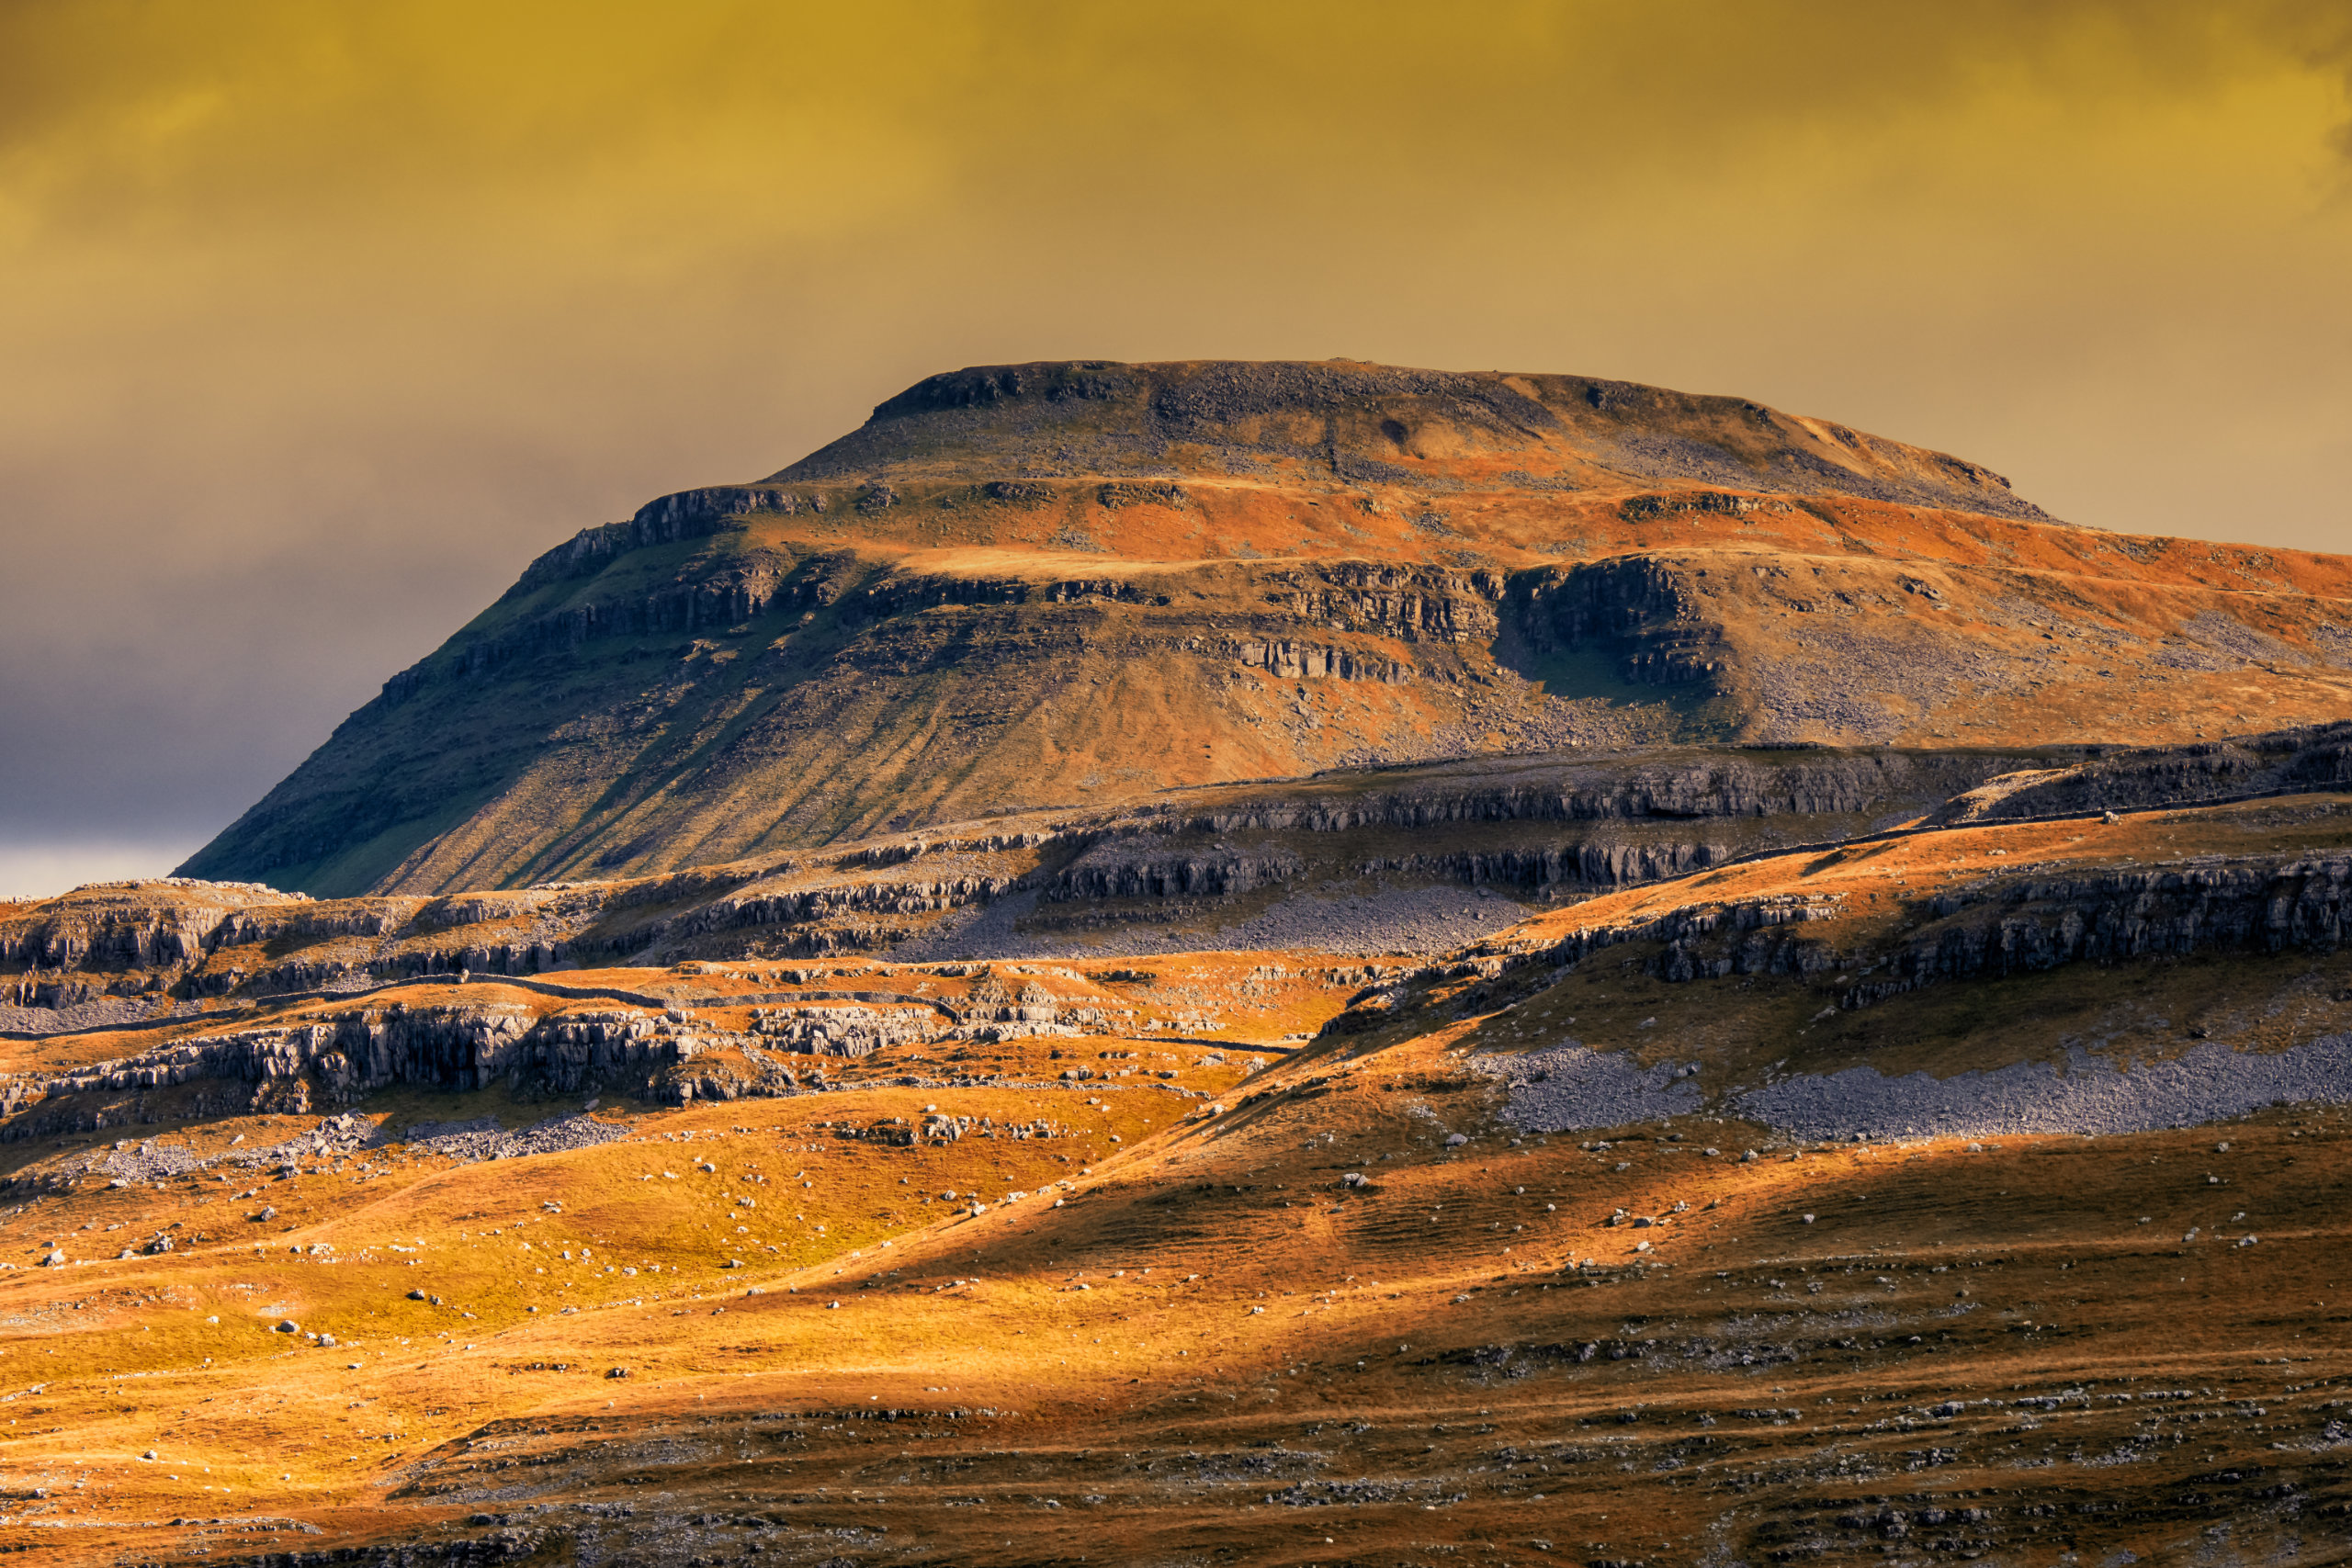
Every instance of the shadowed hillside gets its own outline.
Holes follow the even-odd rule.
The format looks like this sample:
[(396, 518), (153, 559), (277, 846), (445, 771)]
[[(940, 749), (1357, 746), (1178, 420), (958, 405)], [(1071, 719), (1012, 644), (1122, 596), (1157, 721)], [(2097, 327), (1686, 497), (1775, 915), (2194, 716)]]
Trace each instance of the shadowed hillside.
[(1604, 750), (1717, 743), (2018, 747), (2176, 739), (2336, 716), (2352, 687), (2352, 567), (2341, 558), (2104, 534), (2048, 521), (1981, 466), (1736, 400), (1566, 377), (1442, 374), (1340, 363), (1007, 366), (937, 377), (885, 403), (863, 429), (760, 483), (680, 492), (548, 552), (501, 600), (348, 719), (311, 759), (182, 870), (324, 893), (430, 892), (654, 873), (1044, 807), (1146, 800), (1165, 788), (1570, 748)]

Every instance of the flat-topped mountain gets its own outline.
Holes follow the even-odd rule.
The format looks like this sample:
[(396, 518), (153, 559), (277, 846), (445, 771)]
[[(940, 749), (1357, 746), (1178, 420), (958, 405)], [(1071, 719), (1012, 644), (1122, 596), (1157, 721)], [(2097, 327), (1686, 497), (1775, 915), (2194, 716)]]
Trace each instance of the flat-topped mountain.
[(1114, 477), (1416, 487), (1562, 491), (1690, 481), (1793, 494), (1840, 494), (2014, 516), (2042, 517), (1998, 475), (1974, 463), (1740, 400), (1581, 377), (1426, 371), (1338, 360), (1322, 362), (1044, 363), (969, 368), (932, 377), (878, 406), (866, 425), (770, 477), (770, 485), (869, 479), (956, 480), (985, 470), (1026, 479)]
[(864, 427), (762, 481), (680, 491), (548, 551), (503, 598), (350, 717), (313, 756), (182, 870), (326, 894), (424, 893), (653, 873), (1046, 807), (1139, 800), (1167, 788), (1504, 754), (1755, 743), (1981, 748), (2160, 742), (2335, 717), (2352, 694), (2352, 559), (2105, 533), (2051, 521), (1981, 465), (1742, 401), (1574, 377), (1409, 371), (1342, 361), (1317, 364), (1050, 364), (976, 368), (933, 378), (882, 404)]
[(0, 907), (0, 1352), (15, 1358), (1, 1548), (191, 1565), (223, 1549), (277, 1563), (883, 1562), (953, 1540), (957, 1562), (1305, 1560), (1476, 1551), (1585, 1561), (2187, 1560), (2221, 1550), (2296, 1562), (2352, 1508), (2334, 1320), (2352, 1129), (2352, 560), (2110, 534), (2047, 519), (1981, 466), (1744, 402), (1566, 377), (1448, 374), (1333, 364), (992, 367), (925, 380), (843, 439), (763, 480), (679, 492), (549, 550), (498, 601), (366, 706), (176, 878)]

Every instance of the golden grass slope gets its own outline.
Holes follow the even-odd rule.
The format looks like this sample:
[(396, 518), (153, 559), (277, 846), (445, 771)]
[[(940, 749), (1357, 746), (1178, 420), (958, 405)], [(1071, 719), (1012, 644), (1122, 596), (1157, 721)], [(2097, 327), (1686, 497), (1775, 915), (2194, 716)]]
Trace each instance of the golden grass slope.
[[(685, 1112), (653, 1123), (658, 1141), (546, 1161), (350, 1181), (297, 1178), (323, 1195), (267, 1245), (100, 1266), (1, 1288), (14, 1332), (11, 1540), (73, 1559), (130, 1548), (156, 1555), (506, 1537), (582, 1559), (842, 1555), (859, 1562), (1175, 1561), (1207, 1548), (1247, 1562), (1321, 1562), (1441, 1548), (1686, 1554), (1814, 1542), (1830, 1562), (1874, 1557), (1891, 1521), (1921, 1538), (2053, 1561), (2061, 1551), (2184, 1551), (2220, 1516), (2245, 1540), (2285, 1551), (2346, 1499), (2327, 1434), (2346, 1368), (2302, 1326), (2342, 1292), (2329, 1264), (2346, 1154), (2340, 1118), (2301, 1114), (2225, 1130), (2117, 1141), (1789, 1150), (1741, 1166), (1698, 1151), (1761, 1135), (1718, 1124), (1592, 1149), (1490, 1132), (1481, 1091), (1438, 1053), (1391, 1049), (1220, 1135), (1163, 1134), (1051, 1199), (993, 1200), (1067, 1172), (998, 1148), (931, 1156), (827, 1145), (821, 1129)], [(841, 1231), (830, 1257), (719, 1275), (695, 1228), (722, 1227), (746, 1176)], [(905, 1204), (896, 1172), (925, 1187), (987, 1193), (990, 1208), (909, 1227), (864, 1218)], [(148, 1194), (74, 1212), (142, 1226), (187, 1211), (193, 1194)], [(1643, 1252), (1610, 1213), (1663, 1213), (1687, 1205)], [(336, 1334), (332, 1348), (271, 1333), (277, 1314)], [(278, 1250), (328, 1239), (343, 1262)], [(541, 1287), (534, 1257), (582, 1278)]]
[[(1337, 1028), (1250, 1074), (1229, 1050), (1181, 1046), (1176, 1078), (1060, 1079), (1062, 1039), (876, 1052), (819, 1095), (673, 1111), (606, 1100), (632, 1139), (559, 1155), (463, 1166), (396, 1146), (239, 1178), (29, 1192), (0, 1218), (0, 1260), (28, 1264), (56, 1246), (79, 1262), (0, 1272), (0, 1464), (8, 1497), (0, 1539), (69, 1561), (354, 1548), (601, 1562), (1386, 1562), (1471, 1553), (1498, 1561), (1886, 1561), (1886, 1551), (2041, 1562), (2236, 1552), (2288, 1562), (2330, 1562), (2351, 1508), (2340, 1269), (2352, 1129), (2338, 1107), (2280, 1107), (2229, 1125), (2107, 1137), (1799, 1144), (1706, 1112), (1658, 1124), (1549, 1135), (1499, 1120), (1505, 1088), (1470, 1061), (1554, 1039), (1566, 1011), (1587, 1040), (1704, 1058), (1710, 1077), (1866, 1063), (1944, 1073), (2040, 1055), (2090, 1035), (2122, 1055), (2163, 1054), (2200, 1036), (2266, 1051), (2352, 1026), (2352, 959), (2338, 952), (2216, 953), (1919, 988), (1818, 1017), (1843, 982), (1830, 970), (1671, 980), (1638, 942), (1593, 949), (1567, 969), (1510, 963), (1594, 925), (1737, 900), (1843, 897), (1807, 935), (1855, 947), (1934, 917), (1938, 898), (2017, 873), (2051, 878), (2342, 851), (2346, 800), (2316, 796), (1921, 833), (1751, 862), (1550, 914), (1429, 972), (1372, 1028)], [(1266, 954), (1197, 955), (1182, 978), (1226, 1011), (1231, 1038), (1273, 1042), (1332, 1015), (1346, 995), (1260, 985)], [(1009, 1124), (1047, 1114), (1074, 1136), (887, 1144), (842, 1134), (929, 1106)], [(309, 1120), (175, 1121), (161, 1099), (137, 1134), (218, 1148), (279, 1139)], [(716, 964), (688, 975), (606, 975), (715, 1008), (773, 979)], [(479, 1109), (526, 1121), (543, 1108), (403, 1089), (356, 1109), (395, 1123)], [(85, 1139), (1, 1145), (16, 1176), (62, 1170)], [(1087, 1048), (1170, 1052), (1161, 1031), (1086, 1038)], [(112, 1260), (115, 1244), (166, 1231), (170, 1253)]]

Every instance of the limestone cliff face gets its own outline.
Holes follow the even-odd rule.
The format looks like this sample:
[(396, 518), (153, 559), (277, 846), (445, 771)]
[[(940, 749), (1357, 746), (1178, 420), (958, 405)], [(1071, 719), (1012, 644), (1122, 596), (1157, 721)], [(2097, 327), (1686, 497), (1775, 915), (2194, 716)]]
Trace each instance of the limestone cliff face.
[[(248, 885), (163, 882), (96, 886), (0, 916), (0, 1028), (28, 1034), (126, 1022), (212, 1001), (334, 993), (432, 976), (530, 976), (583, 965), (665, 964), (681, 958), (888, 956), (912, 944), (932, 956), (942, 940), (976, 943), (967, 957), (1024, 950), (1026, 924), (1111, 935), (1187, 924), (1204, 932), (1292, 902), (1308, 908), (1337, 886), (1380, 897), (1475, 887), (1507, 895), (1496, 910), (1570, 901), (1714, 865), (1763, 847), (1846, 838), (1876, 823), (1918, 816), (1996, 774), (2076, 760), (2072, 752), (1691, 749), (1598, 758), (1566, 751), (1191, 792), (1143, 805), (1026, 814), (961, 831), (910, 833), (662, 874), (439, 897), (384, 896), (320, 901)], [(1368, 913), (1351, 929), (1368, 951), (1430, 951), (1408, 912), (1402, 920)], [(986, 936), (955, 937), (993, 905), (1031, 910)]]
[(2061, 768), (2027, 771), (2003, 775), (1956, 796), (1930, 818), (1938, 825), (1960, 826), (2086, 811), (2123, 810), (2275, 794), (2324, 791), (2352, 784), (2352, 720), (2332, 724), (2176, 747), (2131, 748)]
[[(698, 1034), (675, 1031), (654, 1015), (627, 1010), (578, 1010), (544, 1020), (523, 1006), (489, 1004), (413, 1007), (396, 1003), (390, 1007), (353, 1009), (320, 1021), (211, 1034), (48, 1077), (0, 1077), (0, 1114), (40, 1108), (0, 1134), (0, 1140), (105, 1126), (107, 1098), (198, 1085), (198, 1101), (216, 1111), (306, 1110), (349, 1101), (396, 1084), (464, 1091), (503, 1082), (515, 1091), (542, 1094), (620, 1086), (675, 1104), (693, 1098), (692, 1077), (678, 1071), (706, 1048)], [(789, 1072), (778, 1076), (779, 1088), (797, 1081)]]
[(1040, 807), (1141, 801), (1166, 788), (1575, 747), (1600, 751), (1727, 741), (1890, 745), (2185, 739), (2251, 681), (2278, 721), (2334, 715), (2352, 697), (2352, 643), (2332, 606), (2352, 590), (2346, 561), (2101, 535), (2049, 522), (1982, 466), (1740, 401), (1569, 377), (1427, 372), (1333, 365), (1015, 365), (938, 376), (882, 405), (865, 427), (762, 482), (681, 491), (542, 555), (499, 602), (347, 719), (314, 755), (183, 869), (324, 894), (426, 893), (660, 873)]
[(1515, 931), (1364, 990), (1326, 1028), (1341, 1036), (1386, 1026), (1416, 1008), (1441, 1005), (1449, 1017), (1498, 1007), (1607, 950), (1634, 946), (1644, 972), (1673, 984), (1767, 976), (1800, 977), (1826, 987), (1837, 1009), (1860, 1009), (1932, 986), (1990, 982), (2081, 964), (2106, 964), (2212, 954), (2265, 955), (2294, 951), (2329, 954), (2352, 941), (2352, 858), (2337, 852), (2207, 857), (2166, 866), (1997, 876), (1900, 905), (1894, 914), (1863, 919), (1844, 895), (1788, 893), (1682, 904), (1641, 919), (1605, 921), (1534, 940)]
[(2333, 951), (2352, 936), (2352, 859), (2339, 854), (2287, 856), (2027, 879), (1962, 892), (1931, 901), (1918, 928), (1876, 963), (1883, 977), (1860, 981), (1844, 998), (1851, 1006), (1941, 980), (1966, 980), (2034, 972), (2074, 962), (2113, 962), (2217, 951), (2272, 953), (2292, 949)]
[[(797, 1093), (826, 1084), (826, 1061), (862, 1057), (889, 1046), (969, 1043), (1033, 1036), (1072, 1037), (1135, 1026), (1135, 1007), (1066, 971), (1059, 992), (1029, 977), (1014, 991), (984, 966), (949, 964), (932, 971), (931, 993), (808, 987), (821, 972), (778, 971), (794, 988), (758, 995), (733, 1028), (658, 997), (605, 989), (586, 1006), (561, 986), (492, 982), (505, 998), (438, 1002), (357, 998), (279, 1022), (228, 1028), (233, 1018), (129, 1055), (51, 1070), (0, 1074), (0, 1143), (121, 1124), (169, 1105), (206, 1114), (309, 1110), (350, 1102), (395, 1085), (466, 1092), (500, 1085), (526, 1099), (613, 1090), (666, 1104)], [(1072, 1068), (1064, 1077), (1092, 1077), (1093, 1070)]]
[(56, 970), (171, 970), (198, 962), (232, 920), (276, 927), (284, 912), (301, 911), (311, 901), (261, 886), (159, 882), (88, 890), (84, 897), (53, 901), (15, 919), (0, 921), (0, 967)]
[(1851, 968), (1860, 977), (1839, 994), (1842, 1006), (1858, 1006), (1938, 982), (1993, 979), (2081, 963), (2107, 963), (2215, 952), (2269, 953), (2293, 949), (2334, 950), (2352, 932), (2352, 861), (2341, 856), (2290, 856), (2007, 881), (1922, 901), (1897, 936), (1840, 941), (1831, 927), (1817, 940), (1804, 932), (1770, 933), (1778, 925), (1835, 919), (1848, 912), (1832, 904), (1788, 900), (1676, 912), (1641, 933), (1668, 944), (1654, 971), (1673, 981), (1751, 974), (1816, 975)]

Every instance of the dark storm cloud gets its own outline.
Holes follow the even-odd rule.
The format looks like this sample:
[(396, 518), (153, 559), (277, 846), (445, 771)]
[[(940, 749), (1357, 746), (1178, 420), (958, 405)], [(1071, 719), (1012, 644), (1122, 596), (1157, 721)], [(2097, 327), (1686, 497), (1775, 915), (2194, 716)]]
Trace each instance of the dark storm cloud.
[(1351, 355), (1409, 363), (1588, 371), (1757, 397), (1989, 461), (2059, 514), (2113, 526), (2342, 547), (2352, 425), (2352, 209), (2342, 172), (2352, 35), (2336, 6), (2111, 5), (867, 6), (859, 6), (88, 4), (0, 7), (0, 846), (203, 834), (251, 802), (353, 707), (488, 602), (533, 553), (667, 489), (767, 472), (855, 423), (876, 400), (933, 369), (1003, 358)]

